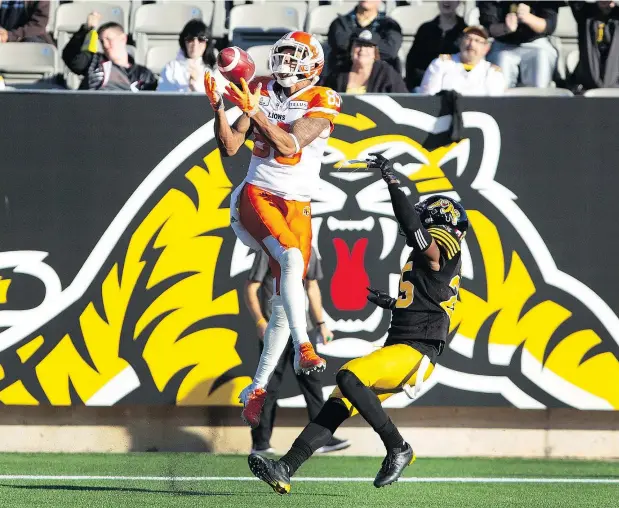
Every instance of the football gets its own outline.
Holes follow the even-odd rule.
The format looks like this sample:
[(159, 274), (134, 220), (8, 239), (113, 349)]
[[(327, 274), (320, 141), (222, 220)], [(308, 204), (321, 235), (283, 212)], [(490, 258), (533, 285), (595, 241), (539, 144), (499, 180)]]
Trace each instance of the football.
[(217, 56), (217, 67), (221, 74), (229, 81), (239, 86), (241, 77), (248, 83), (254, 78), (256, 68), (253, 60), (249, 54), (239, 47), (234, 46), (223, 49)]

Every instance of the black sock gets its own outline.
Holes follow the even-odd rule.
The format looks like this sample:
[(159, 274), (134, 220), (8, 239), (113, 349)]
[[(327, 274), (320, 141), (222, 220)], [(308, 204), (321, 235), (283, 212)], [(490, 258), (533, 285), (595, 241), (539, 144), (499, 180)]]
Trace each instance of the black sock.
[(353, 405), (358, 410), (360, 414), (378, 434), (388, 450), (399, 447), (403, 444), (404, 440), (397, 429), (384, 410), (379, 399), (373, 391), (362, 383), (360, 379), (352, 372), (348, 370), (340, 370), (336, 377), (337, 384), (343, 394)]
[(387, 450), (390, 451), (396, 448), (402, 448), (403, 446), (404, 440), (394, 423), (393, 423), (389, 417), (384, 426), (376, 430), (378, 434), (383, 442)]
[(310, 458), (315, 451), (329, 442), (335, 431), (349, 416), (349, 411), (340, 399), (330, 398), (323, 406), (320, 412), (313, 421), (308, 424), (294, 442), (290, 450), (283, 456), (279, 460), (285, 463), (288, 467), (291, 477), (303, 463)]

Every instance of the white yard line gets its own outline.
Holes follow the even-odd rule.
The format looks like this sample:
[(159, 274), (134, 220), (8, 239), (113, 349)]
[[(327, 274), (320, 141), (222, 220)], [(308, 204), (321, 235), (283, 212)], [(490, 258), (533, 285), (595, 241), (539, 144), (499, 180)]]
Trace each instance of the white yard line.
[[(93, 476), (29, 475), (0, 475), (0, 480), (55, 481), (156, 481), (172, 482), (174, 481), (189, 482), (228, 481), (257, 481), (255, 477), (190, 476), (186, 477), (152, 476)], [(399, 482), (414, 483), (545, 483), (600, 484), (619, 484), (619, 478), (563, 478), (541, 477), (407, 477), (398, 479)], [(295, 477), (292, 482), (352, 482), (373, 482), (374, 478), (368, 477)]]

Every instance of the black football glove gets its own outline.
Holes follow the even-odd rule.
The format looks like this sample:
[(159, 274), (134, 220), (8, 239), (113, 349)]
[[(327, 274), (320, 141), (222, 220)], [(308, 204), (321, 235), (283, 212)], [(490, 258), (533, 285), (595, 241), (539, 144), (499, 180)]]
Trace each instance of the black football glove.
[(367, 158), (367, 165), (369, 169), (380, 170), (383, 179), (387, 184), (394, 183), (400, 183), (400, 182), (392, 166), (392, 163), (381, 154), (377, 153), (370, 153), (369, 156), (375, 158)]
[(391, 310), (394, 308), (397, 300), (389, 296), (389, 294), (383, 291), (369, 287), (367, 288), (370, 293), (367, 297), (368, 300), (378, 306), (384, 309)]

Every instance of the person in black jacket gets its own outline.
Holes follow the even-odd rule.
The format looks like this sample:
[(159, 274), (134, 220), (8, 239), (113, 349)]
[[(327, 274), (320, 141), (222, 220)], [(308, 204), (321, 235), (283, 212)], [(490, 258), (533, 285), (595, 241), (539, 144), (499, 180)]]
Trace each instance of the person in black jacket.
[(335, 71), (328, 74), (324, 81), (324, 85), (333, 89), (338, 92), (359, 94), (368, 93), (407, 93), (408, 90), (400, 73), (384, 61), (380, 60), (378, 36), (368, 30), (364, 30), (352, 42), (349, 54), (349, 60), (338, 67)]
[[(94, 27), (99, 25), (100, 15), (92, 12), (88, 17), (87, 22), (73, 36), (63, 50), (63, 61), (73, 73), (84, 76), (79, 88), (83, 90), (121, 90), (137, 92), (143, 90), (155, 90), (158, 82), (153, 73), (145, 67), (136, 64), (127, 51), (127, 37), (121, 25), (112, 22), (101, 25), (98, 30)], [(103, 54), (97, 52), (99, 39), (104, 49)]]
[(464, 19), (455, 13), (460, 3), (456, 1), (439, 1), (438, 5), (440, 13), (436, 18), (421, 25), (417, 31), (413, 44), (407, 56), (406, 63), (406, 85), (410, 91), (419, 86), (426, 70), (432, 61), (442, 54), (455, 54), (459, 52), (459, 40), (466, 25)]
[(548, 38), (554, 33), (557, 23), (559, 3), (550, 1), (516, 2), (492, 1), (478, 1), (480, 16), (480, 22), (489, 32), (494, 41), (487, 60), (501, 68), (505, 76), (508, 88), (514, 87), (520, 82), (523, 86), (544, 88), (550, 86), (557, 63), (558, 53)]
[(619, 88), (619, 8), (612, 1), (601, 1), (594, 3), (580, 1), (569, 3), (578, 27), (579, 63), (571, 79), (573, 89), (576, 93), (596, 88)]
[(11, 42), (38, 42), (54, 44), (54, 42), (46, 31), (46, 27), (49, 21), (50, 1), (26, 1), (5, 2), (0, 1), (0, 43)]
[(377, 35), (378, 47), (381, 59), (391, 65), (400, 73), (401, 65), (398, 55), (402, 42), (401, 28), (397, 22), (379, 11), (381, 0), (367, 0), (360, 2), (350, 13), (338, 17), (331, 23), (328, 34), (328, 42), (330, 50), (328, 61), (328, 69), (331, 71), (344, 64), (349, 58), (351, 40), (363, 31), (368, 30)]

